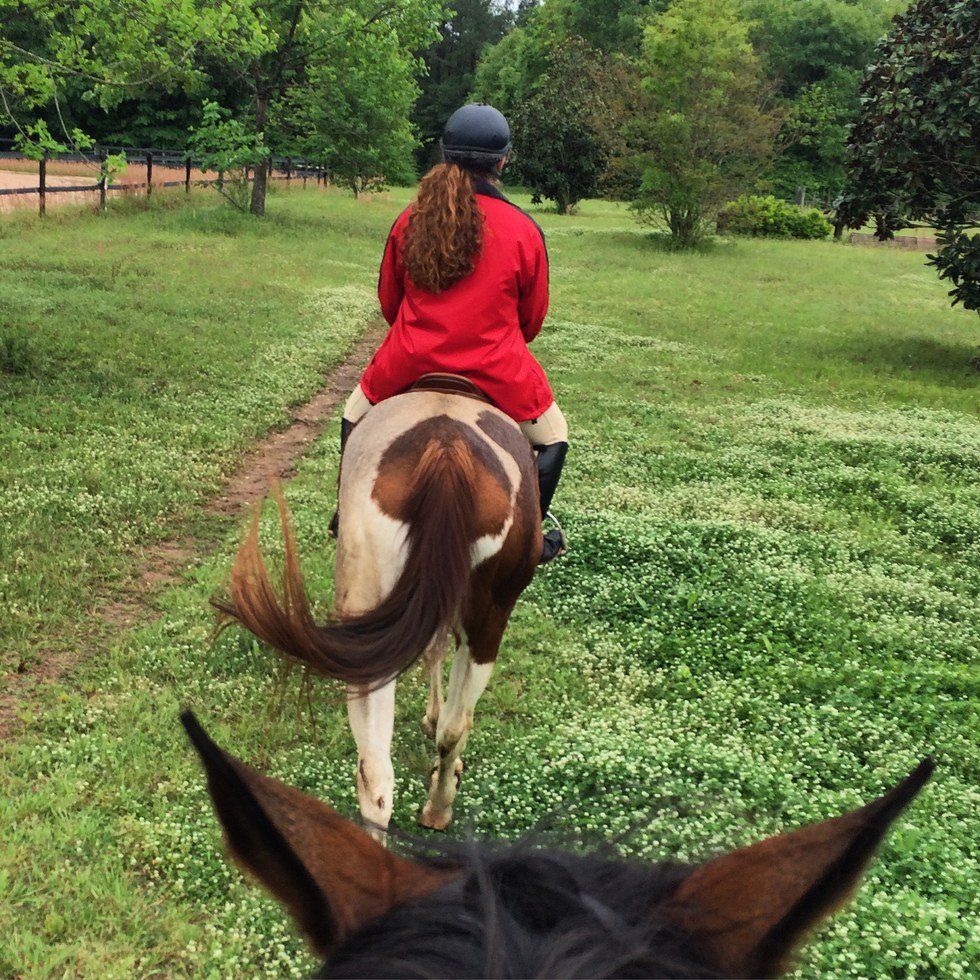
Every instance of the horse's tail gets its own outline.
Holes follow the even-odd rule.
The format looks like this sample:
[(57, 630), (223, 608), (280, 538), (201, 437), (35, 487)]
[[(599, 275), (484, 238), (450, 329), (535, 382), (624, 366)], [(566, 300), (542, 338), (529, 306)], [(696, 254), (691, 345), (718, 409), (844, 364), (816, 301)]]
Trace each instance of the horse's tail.
[(477, 502), (475, 462), (463, 440), (430, 443), (418, 461), (403, 514), (408, 525), (406, 562), (393, 590), (374, 609), (355, 616), (335, 618), (323, 625), (316, 624), (311, 613), (288, 509), (279, 487), (275, 488), (285, 543), (282, 601), (276, 594), (260, 551), (258, 537), (258, 513), (233, 565), (229, 601), (212, 600), (217, 608), (292, 660), (321, 675), (354, 684), (372, 685), (384, 682), (412, 666), (437, 634), (451, 627), (470, 583), (471, 547), (477, 535)]

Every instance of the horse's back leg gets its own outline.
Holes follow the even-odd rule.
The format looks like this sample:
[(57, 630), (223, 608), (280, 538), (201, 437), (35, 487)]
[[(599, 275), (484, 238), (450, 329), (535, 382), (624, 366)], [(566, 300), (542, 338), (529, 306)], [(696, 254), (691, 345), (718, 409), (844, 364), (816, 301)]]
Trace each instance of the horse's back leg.
[[(394, 726), (396, 681), (393, 679), (382, 687), (372, 689), (350, 684), (348, 688), (348, 719), (358, 752), (355, 780), (361, 816), (372, 835), (383, 842), (392, 813), (394, 793), (394, 775), (391, 757), (391, 748)], [(389, 562), (378, 561), (378, 541), (367, 540), (361, 524), (356, 533), (339, 542), (335, 579), (338, 615), (354, 615), (375, 608), (389, 592), (399, 569), (400, 557), (394, 554)]]
[(382, 687), (367, 691), (359, 686), (351, 685), (348, 689), (348, 718), (358, 751), (358, 761), (355, 779), (360, 812), (368, 828), (376, 838), (383, 841), (392, 812), (394, 792), (394, 774), (391, 759), (391, 747), (394, 723), (396, 681), (393, 679)]
[(460, 630), (460, 643), (452, 663), (447, 697), (439, 716), (436, 735), (437, 752), (431, 777), (428, 799), (420, 816), (421, 825), (443, 831), (451, 820), (453, 802), (459, 788), (462, 772), (462, 753), (473, 725), (475, 708), (490, 679), (510, 610), (491, 606), (480, 623), (471, 627), (470, 631)]

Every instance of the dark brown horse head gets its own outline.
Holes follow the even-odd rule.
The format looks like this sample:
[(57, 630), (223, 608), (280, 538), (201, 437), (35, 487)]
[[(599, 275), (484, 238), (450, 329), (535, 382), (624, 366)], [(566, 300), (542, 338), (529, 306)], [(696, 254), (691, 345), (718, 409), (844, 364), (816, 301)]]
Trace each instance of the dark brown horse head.
[(471, 845), (445, 849), (440, 859), (398, 857), (324, 804), (261, 774), (217, 748), (189, 712), (182, 719), (207, 771), (208, 786), (232, 856), (285, 905), (318, 954), (326, 957), (320, 975), (331, 977), (563, 976), (568, 977), (765, 977), (779, 975), (809, 931), (848, 900), (886, 831), (932, 774), (929, 760), (880, 798), (853, 812), (771, 838), (692, 867), (673, 864), (646, 866), (607, 856), (581, 856), (526, 846)]

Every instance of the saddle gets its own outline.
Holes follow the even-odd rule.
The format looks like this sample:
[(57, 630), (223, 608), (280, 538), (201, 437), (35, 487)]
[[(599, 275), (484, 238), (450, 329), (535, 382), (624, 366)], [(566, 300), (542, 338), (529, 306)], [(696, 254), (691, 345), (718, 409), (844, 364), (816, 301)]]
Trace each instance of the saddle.
[(492, 401), (487, 394), (466, 377), (450, 373), (427, 373), (410, 386), (409, 391), (429, 391), (471, 398), (492, 405)]

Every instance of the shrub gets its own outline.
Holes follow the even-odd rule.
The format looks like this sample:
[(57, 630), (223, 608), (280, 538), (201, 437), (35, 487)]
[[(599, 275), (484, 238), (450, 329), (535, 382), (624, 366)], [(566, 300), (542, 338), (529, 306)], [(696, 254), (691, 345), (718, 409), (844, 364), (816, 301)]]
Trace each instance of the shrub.
[(745, 195), (731, 202), (720, 212), (716, 225), (719, 233), (806, 239), (825, 239), (832, 232), (832, 226), (818, 209), (805, 209), (770, 196)]

